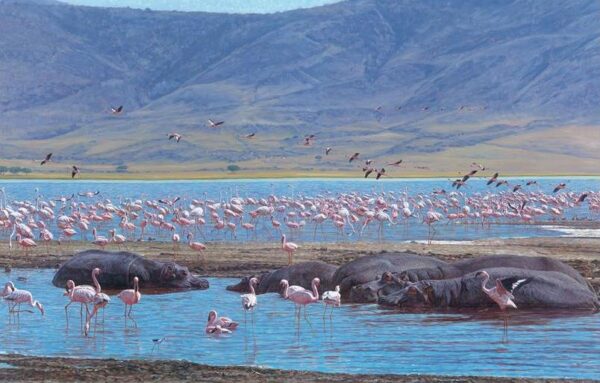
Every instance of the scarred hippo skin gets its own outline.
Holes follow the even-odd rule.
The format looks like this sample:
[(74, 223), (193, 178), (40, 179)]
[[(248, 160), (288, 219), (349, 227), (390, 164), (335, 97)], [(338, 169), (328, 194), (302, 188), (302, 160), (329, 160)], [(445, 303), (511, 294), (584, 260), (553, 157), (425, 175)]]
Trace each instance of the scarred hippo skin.
[(332, 286), (339, 285), (342, 296), (346, 298), (350, 296), (350, 291), (352, 287), (378, 280), (384, 272), (399, 273), (408, 269), (427, 268), (434, 268), (444, 266), (449, 266), (446, 262), (432, 257), (403, 253), (386, 253), (384, 254), (366, 256), (358, 258), (338, 268), (333, 277)]
[(96, 250), (88, 250), (77, 254), (65, 263), (56, 273), (52, 282), (56, 287), (65, 287), (67, 280), (72, 280), (77, 284), (92, 284), (91, 273), (95, 267), (102, 269), (98, 279), (102, 287), (108, 289), (123, 289), (131, 287), (133, 278), (137, 275), (141, 288), (195, 289), (205, 289), (209, 287), (208, 281), (191, 274), (187, 268), (171, 262), (161, 262), (148, 259), (136, 254), (125, 252), (111, 252)]
[(422, 268), (407, 270), (400, 275), (401, 278), (413, 282), (424, 280), (456, 278), (478, 270), (500, 267), (506, 267), (544, 271), (553, 271), (560, 272), (569, 276), (592, 291), (594, 291), (587, 280), (575, 269), (559, 260), (552, 258), (539, 256), (497, 255), (492, 255), (481, 257), (461, 260), (446, 266), (430, 268)]
[(333, 288), (331, 281), (337, 267), (320, 261), (312, 261), (308, 262), (303, 262), (289, 266), (263, 274), (244, 277), (238, 284), (227, 286), (227, 290), (243, 293), (249, 292), (248, 286), (248, 282), (251, 277), (255, 277), (260, 281), (256, 289), (256, 294), (261, 294), (275, 292), (279, 293), (281, 288), (279, 283), (283, 279), (287, 279), (290, 285), (297, 285), (311, 290), (311, 283), (314, 277), (318, 277), (321, 281), (319, 289), (320, 293), (329, 290)]
[[(523, 278), (531, 278), (530, 282), (519, 287), (513, 292), (514, 301), (519, 309), (538, 308), (596, 310), (600, 308), (597, 296), (586, 287), (566, 274), (554, 271), (543, 271), (512, 268), (490, 268), (484, 270), (489, 273), (490, 277), (487, 288), (493, 287), (497, 278), (501, 279), (514, 277)], [(398, 307), (408, 309), (434, 309), (459, 308), (498, 307), (482, 290), (482, 277), (473, 272), (462, 277), (442, 280), (425, 280), (414, 283), (409, 283), (404, 287), (398, 284), (397, 289), (389, 289), (384, 296), (380, 293), (379, 301), (381, 305)]]

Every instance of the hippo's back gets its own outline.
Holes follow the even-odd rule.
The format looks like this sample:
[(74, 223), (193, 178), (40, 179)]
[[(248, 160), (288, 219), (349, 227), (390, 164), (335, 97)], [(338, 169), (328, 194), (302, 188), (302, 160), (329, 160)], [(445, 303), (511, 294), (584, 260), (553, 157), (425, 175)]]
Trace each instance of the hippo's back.
[(332, 285), (339, 285), (343, 295), (348, 294), (350, 290), (353, 286), (370, 282), (377, 279), (380, 275), (387, 271), (397, 273), (411, 269), (431, 267), (443, 267), (449, 265), (441, 260), (431, 257), (405, 253), (387, 253), (385, 254), (364, 256), (356, 259), (338, 268), (333, 276)]
[(262, 277), (256, 293), (280, 292), (280, 283), (282, 279), (288, 280), (289, 284), (301, 286), (310, 290), (313, 278), (318, 277), (321, 281), (320, 292), (330, 289), (332, 287), (331, 280), (338, 267), (319, 261), (310, 261), (296, 264), (276, 270)]
[(110, 288), (116, 288), (124, 286), (129, 286), (128, 276), (131, 265), (142, 258), (138, 255), (127, 252), (111, 252), (96, 250), (86, 250), (75, 255), (61, 266), (54, 276), (52, 283), (58, 287), (65, 287), (67, 280), (73, 280), (77, 285), (84, 284), (92, 284), (91, 273), (94, 268), (100, 268), (101, 272), (98, 278), (101, 285)]

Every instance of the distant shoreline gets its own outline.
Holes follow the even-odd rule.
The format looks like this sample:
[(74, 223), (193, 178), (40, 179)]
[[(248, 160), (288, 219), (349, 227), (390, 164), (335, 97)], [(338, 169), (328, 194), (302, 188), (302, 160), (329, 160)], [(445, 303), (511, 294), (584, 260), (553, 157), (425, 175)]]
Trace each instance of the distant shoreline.
[[(75, 179), (75, 181), (167, 181), (236, 180), (303, 179), (351, 179), (356, 180), (363, 179), (358, 171), (353, 172), (282, 172), (247, 172), (225, 173), (220, 172), (186, 173), (177, 172), (152, 174), (148, 173), (89, 173)], [(14, 175), (10, 174), (0, 175), (0, 182), (4, 180), (16, 180), (39, 181), (61, 180), (65, 181), (72, 180), (69, 174), (53, 173), (31, 173), (26, 175)], [(502, 178), (514, 179), (519, 178), (600, 178), (600, 174), (537, 174), (521, 173), (501, 173)], [(387, 176), (378, 181), (393, 180), (436, 179), (452, 179), (460, 177), (457, 173), (445, 173), (406, 173), (399, 176)], [(475, 176), (474, 179), (481, 178), (487, 178), (489, 174), (479, 177)], [(365, 180), (375, 181), (374, 177)]]

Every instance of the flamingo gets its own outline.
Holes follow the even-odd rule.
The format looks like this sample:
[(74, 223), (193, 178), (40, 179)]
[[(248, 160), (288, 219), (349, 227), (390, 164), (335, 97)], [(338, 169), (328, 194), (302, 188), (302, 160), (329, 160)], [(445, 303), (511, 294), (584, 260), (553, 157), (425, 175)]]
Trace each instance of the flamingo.
[(214, 327), (218, 325), (221, 329), (232, 330), (236, 330), (239, 324), (231, 319), (227, 317), (218, 317), (216, 310), (211, 310), (208, 315), (208, 321), (206, 327), (206, 333), (214, 333), (215, 331)]
[(296, 244), (292, 242), (287, 242), (285, 234), (282, 234), (281, 241), (282, 245), (282, 249), (288, 254), (288, 264), (291, 265), (292, 261), (293, 253), (297, 250), (299, 246)]
[[(292, 301), (296, 304), (298, 308), (296, 316), (299, 320), (301, 311), (303, 306), (306, 307), (306, 305), (317, 302), (319, 298), (318, 287), (320, 284), (320, 278), (314, 278), (311, 283), (312, 291), (307, 290), (295, 292), (289, 295), (288, 299)], [(306, 315), (306, 308), (304, 314), (305, 319), (310, 323)]]
[(280, 280), (281, 294), (284, 299), (288, 299), (290, 294), (292, 294), (296, 292), (305, 291), (306, 291), (306, 289), (300, 286), (294, 285), (290, 286), (288, 280), (284, 279)]
[(332, 316), (334, 307), (339, 307), (341, 303), (341, 301), (340, 286), (338, 284), (333, 291), (327, 291), (322, 294), (322, 299), (324, 303), (325, 308), (324, 309), (323, 316), (325, 316), (326, 312), (327, 306), (331, 306), (331, 310), (330, 317)]
[(254, 277), (249, 279), (249, 287), (250, 293), (245, 294), (241, 295), (242, 306), (244, 310), (244, 316), (246, 322), (246, 312), (250, 310), (253, 314), (255, 308), (257, 304), (257, 299), (255, 291), (255, 287), (258, 283), (258, 279)]
[(526, 278), (522, 279), (515, 277), (500, 279), (496, 279), (496, 285), (492, 288), (487, 288), (486, 285), (490, 278), (489, 274), (485, 271), (480, 271), (475, 275), (478, 277), (483, 276), (482, 287), (483, 292), (495, 302), (500, 308), (503, 311), (510, 307), (516, 309), (517, 309), (517, 305), (513, 301), (514, 297), (512, 293), (518, 289), (531, 281), (531, 278)]
[[(27, 304), (33, 307), (38, 308), (42, 316), (44, 316), (44, 308), (42, 304), (38, 301), (33, 299), (31, 292), (15, 288), (15, 289), (6, 296), (4, 298), (5, 301), (9, 302), (9, 313), (14, 315), (14, 314), (18, 315), (21, 311), (20, 307), (22, 303), (23, 304)], [(18, 307), (17, 311), (14, 309)]]
[(25, 238), (21, 237), (21, 234), (17, 234), (16, 237), (17, 242), (24, 250), (26, 256), (28, 253), (28, 249), (33, 248), (37, 246), (36, 242), (30, 238)]
[(113, 242), (119, 246), (119, 247), (126, 242), (126, 238), (124, 235), (118, 234), (116, 233), (116, 229), (111, 229), (109, 232), (111, 236), (110, 241)]
[(92, 231), (94, 238), (95, 239), (91, 242), (94, 244), (104, 249), (105, 246), (108, 245), (109, 241), (106, 237), (97, 235), (97, 231), (94, 227)]
[(199, 242), (193, 242), (193, 235), (192, 233), (188, 233), (187, 237), (188, 239), (188, 246), (193, 250), (199, 253), (203, 252), (206, 248), (206, 247), (203, 243)]
[[(134, 318), (131, 316), (132, 310), (134, 305), (139, 303), (141, 299), (141, 294), (139, 290), (139, 279), (136, 275), (133, 279), (133, 289), (127, 289), (120, 292), (117, 296), (125, 305), (125, 310), (124, 317), (125, 319), (130, 318), (135, 322)], [(127, 308), (129, 305), (129, 312), (127, 312)]]

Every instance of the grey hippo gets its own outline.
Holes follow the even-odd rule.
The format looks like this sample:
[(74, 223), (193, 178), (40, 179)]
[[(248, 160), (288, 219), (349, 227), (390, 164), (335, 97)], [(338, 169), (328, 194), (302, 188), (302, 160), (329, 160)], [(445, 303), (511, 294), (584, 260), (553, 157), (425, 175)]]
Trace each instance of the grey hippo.
[(423, 256), (407, 253), (383, 253), (385, 254), (371, 255), (358, 258), (338, 268), (333, 277), (332, 284), (334, 286), (339, 285), (342, 296), (346, 298), (350, 297), (352, 299), (351, 289), (356, 286), (378, 280), (384, 272), (399, 273), (410, 269), (443, 267), (448, 266), (448, 263), (433, 257)]
[(256, 294), (261, 294), (275, 292), (280, 292), (281, 287), (280, 283), (282, 279), (288, 280), (290, 285), (297, 285), (311, 290), (311, 283), (314, 277), (318, 277), (321, 281), (318, 292), (322, 293), (333, 288), (331, 281), (337, 267), (320, 261), (308, 261), (299, 263), (259, 275), (254, 275), (242, 278), (240, 282), (234, 285), (227, 286), (227, 290), (244, 293), (249, 292), (248, 283), (250, 278), (255, 277), (259, 280), (258, 285), (255, 290)]
[(136, 275), (139, 279), (140, 288), (189, 289), (207, 289), (209, 285), (208, 281), (190, 273), (187, 268), (172, 262), (163, 262), (152, 260), (130, 252), (112, 252), (96, 250), (87, 250), (77, 254), (62, 265), (55, 275), (52, 282), (56, 287), (65, 287), (67, 280), (73, 280), (77, 284), (92, 284), (91, 271), (98, 266), (102, 271), (98, 279), (103, 288), (110, 289), (124, 289), (132, 286), (132, 280)]
[[(534, 309), (538, 308), (549, 309), (592, 310), (597, 311), (600, 307), (596, 294), (574, 279), (564, 273), (552, 271), (531, 270), (507, 267), (485, 269), (490, 276), (491, 281), (487, 287), (491, 287), (497, 279), (506, 279), (511, 278), (528, 279), (528, 283), (524, 284), (513, 291), (514, 301), (519, 309)], [(403, 286), (399, 284), (395, 288), (386, 288), (384, 292), (380, 293), (379, 304), (386, 306), (392, 306), (407, 309), (426, 309), (469, 308), (487, 307), (496, 305), (483, 291), (482, 286), (483, 280), (480, 273), (474, 272), (457, 278), (438, 280), (423, 280), (416, 282), (408, 282)]]

